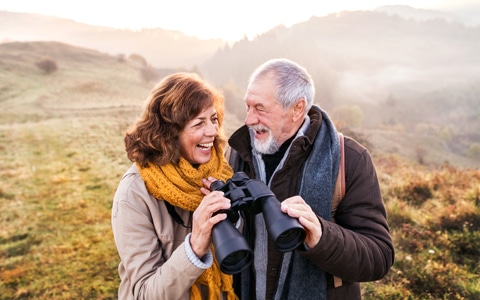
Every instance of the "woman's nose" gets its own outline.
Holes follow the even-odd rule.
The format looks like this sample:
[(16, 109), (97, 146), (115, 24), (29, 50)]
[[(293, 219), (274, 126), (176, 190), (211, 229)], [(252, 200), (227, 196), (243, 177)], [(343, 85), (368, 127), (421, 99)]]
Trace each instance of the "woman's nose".
[(206, 134), (210, 136), (216, 136), (218, 133), (218, 126), (216, 124), (210, 123), (209, 123), (207, 127)]

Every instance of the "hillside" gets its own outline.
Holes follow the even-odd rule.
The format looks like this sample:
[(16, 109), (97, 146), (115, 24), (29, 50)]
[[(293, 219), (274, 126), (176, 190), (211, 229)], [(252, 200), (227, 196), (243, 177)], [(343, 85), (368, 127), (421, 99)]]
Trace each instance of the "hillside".
[[(6, 43), (0, 45), (0, 101), (2, 105), (0, 124), (8, 124), (26, 122), (35, 122), (46, 119), (57, 118), (103, 117), (108, 114), (125, 117), (125, 126), (137, 115), (149, 90), (155, 82), (144, 83), (140, 74), (140, 68), (132, 62), (94, 50), (70, 46), (65, 44), (49, 42), (37, 42), (33, 43)], [(479, 161), (476, 156), (471, 157), (465, 154), (462, 145), (471, 143), (471, 139), (478, 139), (474, 132), (468, 139), (459, 133), (451, 132), (450, 144), (439, 134), (436, 127), (428, 124), (428, 119), (424, 116), (423, 123), (418, 123), (414, 131), (395, 123), (375, 125), (354, 130), (353, 136), (360, 140), (364, 138), (371, 144), (370, 150), (375, 154), (397, 154), (414, 162), (420, 162), (430, 165), (440, 165), (447, 163), (464, 167), (479, 168)], [(242, 92), (240, 88), (236, 88), (236, 96), (229, 85), (224, 86), (227, 105), (227, 115), (225, 123), (225, 131), (228, 135), (241, 125), (244, 108), (241, 98)], [(47, 57), (52, 58), (58, 63), (58, 71), (46, 76), (34, 63)], [(417, 111), (409, 112), (409, 108), (400, 106), (391, 111), (372, 105), (369, 110), (386, 118), (391, 114), (414, 115)], [(473, 109), (466, 110), (473, 117), (455, 120), (455, 125), (470, 126), (479, 120), (475, 116), (475, 106), (472, 102)], [(442, 94), (436, 98), (445, 100), (444, 108), (451, 104), (451, 99)], [(471, 100), (475, 100), (475, 89), (470, 89), (472, 96)], [(240, 104), (240, 108), (236, 108), (234, 101)], [(441, 110), (436, 115), (439, 119), (442, 114)], [(456, 109), (457, 119), (462, 117)], [(368, 109), (364, 118), (369, 119)], [(432, 105), (432, 110), (440, 107)]]
[(164, 30), (160, 28), (146, 28), (136, 31), (88, 25), (61, 18), (41, 15), (0, 11), (0, 41), (10, 42), (15, 41), (56, 41), (105, 52), (112, 55), (122, 54), (126, 56), (133, 54), (138, 54), (146, 58), (149, 63), (157, 67), (168, 68), (190, 68), (201, 63), (212, 56), (214, 52), (226, 42), (219, 40), (202, 40), (176, 31)]
[[(9, 124), (23, 122), (32, 122), (44, 119), (57, 118), (64, 118), (74, 116), (90, 116), (97, 114), (105, 114), (132, 109), (137, 110), (141, 102), (141, 97), (145, 97), (148, 87), (140, 80), (139, 71), (126, 62), (122, 62), (115, 58), (97, 51), (54, 42), (35, 42), (31, 43), (8, 43), (0, 45), (0, 91), (0, 103), (2, 107), (0, 124)], [(50, 74), (45, 74), (34, 64), (48, 57), (57, 63), (58, 70)]]
[[(385, 129), (391, 136), (413, 134), (418, 142), (403, 139), (401, 144), (389, 145), (389, 149), (397, 149), (400, 155), (415, 151), (416, 146), (423, 147), (429, 151), (430, 163), (437, 164), (448, 162), (476, 168), (480, 166), (480, 156), (471, 154), (480, 144), (480, 82), (480, 27), (471, 27), (437, 18), (423, 22), (380, 11), (348, 11), (323, 17), (316, 17), (288, 28), (280, 26), (250, 41), (244, 40), (223, 49), (201, 67), (206, 77), (232, 91), (230, 107), (234, 111), (241, 111), (243, 92), (249, 75), (256, 66), (270, 58), (285, 57), (296, 61), (307, 68), (315, 81), (317, 90), (316, 103), (333, 113), (343, 106), (359, 108), (363, 117), (362, 123), (354, 125), (348, 119), (337, 119), (356, 131), (368, 135), (374, 140), (380, 140), (378, 128), (385, 136)], [(423, 142), (432, 139), (444, 144), (444, 149), (439, 152)], [(383, 143), (373, 143), (379, 152), (387, 150)], [(225, 65), (229, 65), (229, 74), (225, 75)], [(413, 161), (417, 160), (414, 155), (408, 157)], [(395, 143), (396, 138), (392, 138), (388, 143)], [(410, 146), (410, 151), (401, 151)]]
[[(151, 67), (177, 69), (195, 57), (194, 69), (225, 91), (227, 110), (233, 114), (226, 123), (228, 133), (243, 122), (245, 111), (242, 100), (248, 76), (257, 65), (272, 57), (287, 57), (305, 66), (315, 80), (317, 92), (316, 102), (328, 111), (346, 130), (359, 139), (370, 139), (373, 153), (396, 153), (412, 161), (437, 166), (447, 163), (464, 167), (480, 168), (480, 162), (480, 90), (480, 27), (467, 27), (447, 14), (401, 6), (386, 6), (374, 11), (345, 11), (323, 17), (316, 17), (288, 28), (279, 26), (251, 40), (242, 40), (230, 46), (221, 47), (219, 41), (199, 41), (181, 34), (157, 29), (146, 29), (139, 32), (124, 31), (86, 25), (67, 20), (36, 15), (0, 12), (0, 37), (16, 36), (28, 39), (51, 39), (74, 45), (82, 44), (101, 53), (114, 53), (113, 60), (120, 53), (127, 54), (127, 48), (135, 46)], [(346, 108), (360, 112), (361, 122), (352, 122), (351, 115), (338, 113)], [(83, 89), (99, 88), (86, 85)]]
[[(126, 126), (137, 117), (146, 98), (157, 81), (145, 82), (141, 75), (142, 67), (135, 62), (93, 50), (56, 42), (0, 43), (0, 125), (11, 126), (22, 126), (22, 123), (33, 123), (53, 119), (83, 119), (110, 118), (117, 119), (121, 116), (122, 124)], [(51, 59), (57, 64), (58, 70), (47, 75), (35, 65), (46, 58)], [(175, 68), (163, 72), (174, 72)], [(183, 68), (176, 71), (188, 71)], [(226, 118), (233, 118), (227, 113)]]

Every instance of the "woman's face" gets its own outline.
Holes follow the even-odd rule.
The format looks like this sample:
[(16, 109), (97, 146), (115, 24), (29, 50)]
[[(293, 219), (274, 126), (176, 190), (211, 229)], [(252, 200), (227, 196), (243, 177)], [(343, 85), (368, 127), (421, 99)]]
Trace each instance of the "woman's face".
[(214, 106), (211, 106), (204, 110), (198, 115), (188, 122), (185, 127), (181, 132), (179, 138), (181, 147), (180, 152), (183, 158), (184, 158), (192, 164), (200, 164), (208, 162), (211, 157), (212, 148), (214, 144), (214, 140), (218, 133), (218, 120), (217, 113)]

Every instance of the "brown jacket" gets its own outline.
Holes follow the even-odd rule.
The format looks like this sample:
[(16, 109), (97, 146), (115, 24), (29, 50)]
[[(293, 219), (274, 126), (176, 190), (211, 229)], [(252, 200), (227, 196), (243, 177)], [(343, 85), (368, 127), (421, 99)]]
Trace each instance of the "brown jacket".
[[(306, 251), (296, 250), (327, 273), (327, 299), (361, 299), (359, 282), (371, 281), (383, 278), (392, 266), (394, 259), (394, 250), (386, 219), (386, 213), (373, 163), (367, 150), (353, 139), (345, 137), (345, 161), (346, 193), (344, 198), (338, 207), (335, 217), (337, 224), (320, 218), (323, 234), (319, 243), (315, 248)], [(305, 134), (307, 138), (294, 140), (283, 168), (272, 177), (270, 187), (280, 201), (287, 198), (298, 194), (299, 184), (304, 162), (308, 155), (309, 141), (313, 141), (320, 126), (322, 117), (318, 108), (314, 107), (309, 113), (311, 124)], [(243, 170), (252, 178), (256, 178), (251, 155), (250, 139), (247, 127), (242, 127), (230, 138), (229, 143), (232, 148), (232, 153), (236, 152), (245, 163)], [(267, 293), (276, 290), (279, 266), (282, 260), (281, 253), (269, 248), (268, 254), (267, 281)], [(251, 286), (250, 291), (254, 291), (255, 282), (243, 283), (241, 276), (237, 276), (235, 282), (237, 289), (240, 284)], [(343, 281), (343, 286), (334, 288), (332, 275), (340, 277)], [(241, 295), (241, 299), (254, 299), (255, 295)], [(311, 299), (316, 299), (316, 295), (310, 295)]]
[[(189, 299), (191, 286), (204, 270), (192, 264), (186, 254), (184, 242), (187, 235), (191, 230), (175, 222), (168, 212), (164, 202), (156, 199), (147, 192), (144, 182), (134, 164), (124, 175), (115, 193), (112, 211), (112, 226), (116, 245), (121, 260), (118, 269), (121, 281), (118, 291), (118, 298), (123, 300), (132, 299)], [(192, 212), (175, 208), (186, 225), (191, 225)], [(203, 289), (202, 299), (208, 299)]]

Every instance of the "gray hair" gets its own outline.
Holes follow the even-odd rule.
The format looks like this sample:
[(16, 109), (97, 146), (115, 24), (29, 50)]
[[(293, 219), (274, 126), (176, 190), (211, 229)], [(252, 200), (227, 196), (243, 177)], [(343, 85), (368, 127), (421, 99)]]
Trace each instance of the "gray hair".
[(249, 81), (249, 86), (256, 81), (265, 77), (268, 75), (273, 75), (277, 88), (275, 97), (277, 102), (281, 104), (283, 108), (287, 108), (293, 105), (299, 98), (304, 98), (306, 102), (305, 116), (307, 114), (312, 105), (315, 94), (315, 89), (313, 81), (306, 69), (294, 62), (283, 58), (278, 59), (270, 59), (258, 67), (251, 75)]

